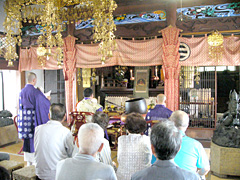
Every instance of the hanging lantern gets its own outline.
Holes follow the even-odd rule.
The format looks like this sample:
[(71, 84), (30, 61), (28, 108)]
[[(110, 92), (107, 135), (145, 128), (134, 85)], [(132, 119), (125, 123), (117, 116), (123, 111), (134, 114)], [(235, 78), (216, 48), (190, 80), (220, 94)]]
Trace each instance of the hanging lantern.
[(215, 31), (210, 35), (208, 36), (209, 52), (209, 58), (218, 62), (222, 59), (223, 45), (223, 43), (224, 39), (222, 34), (217, 31)]

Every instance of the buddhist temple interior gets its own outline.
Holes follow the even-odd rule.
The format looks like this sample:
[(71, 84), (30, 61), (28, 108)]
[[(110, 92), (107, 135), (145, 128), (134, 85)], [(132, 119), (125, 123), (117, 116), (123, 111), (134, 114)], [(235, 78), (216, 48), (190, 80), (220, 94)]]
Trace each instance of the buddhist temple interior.
[[(7, 110), (12, 114), (12, 124), (16, 123), (19, 107), (19, 93), (25, 86), (27, 82), (27, 73), (34, 72), (37, 76), (37, 82), (36, 87), (42, 87), (44, 92), (51, 91), (51, 103), (61, 103), (65, 105), (67, 110), (67, 116), (65, 124), (69, 125), (73, 120), (69, 113), (76, 111), (76, 104), (84, 98), (83, 91), (87, 88), (92, 88), (98, 103), (103, 106), (103, 111), (109, 115), (112, 128), (107, 130), (112, 142), (112, 158), (117, 164), (117, 138), (121, 135), (127, 133), (120, 121), (125, 112), (125, 102), (135, 98), (145, 98), (148, 110), (156, 106), (156, 98), (158, 94), (166, 94), (166, 107), (172, 111), (181, 110), (187, 113), (190, 119), (188, 128), (186, 132), (188, 136), (201, 142), (207, 153), (211, 163), (211, 141), (215, 130), (223, 116), (229, 109), (230, 93), (235, 91), (240, 94), (240, 0), (115, 0), (116, 6), (113, 11), (107, 11), (100, 14), (101, 9), (90, 3), (93, 2), (104, 2), (99, 0), (89, 1), (89, 10), (80, 0), (64, 1), (54, 0), (52, 5), (63, 10), (56, 12), (56, 19), (49, 20), (47, 15), (40, 15), (44, 6), (52, 1), (22, 0), (16, 8), (10, 7), (14, 0), (2, 0), (0, 6), (0, 111)], [(11, 159), (24, 162), (22, 153), (18, 154), (23, 142), (17, 136), (17, 125), (7, 133), (0, 132), (0, 152), (7, 152), (11, 154)], [(210, 180), (240, 178), (240, 166), (238, 162), (238, 173), (214, 173), (212, 168), (206, 177)], [(55, 9), (48, 12), (55, 13)], [(15, 138), (8, 138), (14, 134)], [(16, 15), (9, 16), (11, 12)]]

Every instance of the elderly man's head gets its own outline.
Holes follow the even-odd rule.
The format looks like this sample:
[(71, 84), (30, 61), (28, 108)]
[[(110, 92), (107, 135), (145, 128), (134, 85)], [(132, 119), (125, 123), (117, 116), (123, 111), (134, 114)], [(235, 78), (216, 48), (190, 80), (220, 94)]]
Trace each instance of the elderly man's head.
[(66, 109), (64, 105), (60, 103), (53, 103), (50, 107), (50, 119), (53, 120), (62, 121), (66, 113)]
[(27, 76), (27, 80), (28, 84), (31, 84), (35, 86), (37, 81), (37, 77), (35, 73), (31, 72), (29, 72)]
[(166, 97), (164, 94), (158, 94), (157, 98), (157, 102), (158, 104), (162, 104), (165, 105)]
[(181, 146), (182, 138), (181, 134), (177, 128), (175, 127), (174, 123), (168, 120), (169, 119), (165, 119), (154, 125), (152, 129), (150, 138), (153, 152), (159, 160), (169, 160), (174, 158), (179, 150)]
[(176, 127), (181, 130), (185, 132), (188, 127), (189, 123), (189, 117), (187, 113), (183, 111), (179, 110), (175, 111), (174, 111), (170, 117), (169, 119), (174, 122)]
[(103, 130), (98, 124), (94, 123), (87, 123), (83, 125), (79, 128), (78, 134), (79, 152), (82, 154), (86, 154), (90, 155), (95, 156), (97, 152), (100, 152), (103, 146), (104, 132)]

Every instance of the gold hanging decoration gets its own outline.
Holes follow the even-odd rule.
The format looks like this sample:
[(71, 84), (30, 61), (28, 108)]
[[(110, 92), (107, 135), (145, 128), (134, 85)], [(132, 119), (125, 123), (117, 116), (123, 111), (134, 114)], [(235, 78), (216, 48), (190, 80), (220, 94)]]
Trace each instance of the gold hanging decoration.
[(60, 68), (63, 64), (63, 51), (61, 47), (57, 47), (56, 51), (57, 57), (56, 55), (57, 62), (57, 64)]
[[(95, 42), (99, 43), (99, 51), (103, 64), (107, 58), (112, 56), (113, 52), (112, 52), (116, 47), (114, 31), (116, 31), (116, 26), (113, 19), (113, 12), (117, 6), (116, 2), (113, 0), (70, 0), (18, 0), (20, 1), (12, 0), (6, 0), (4, 9), (7, 15), (3, 24), (7, 33), (6, 38), (7, 36), (6, 42), (8, 43), (7, 50), (8, 53), (5, 54), (5, 59), (10, 62), (17, 59), (18, 57), (16, 53), (16, 44), (21, 47), (22, 39), (22, 32), (21, 28), (23, 27), (22, 23), (32, 23), (40, 25), (42, 27), (41, 34), (38, 38), (38, 43), (39, 47), (38, 52), (38, 56), (46, 56), (47, 58), (53, 54), (44, 54), (44, 48), (50, 51), (52, 47), (59, 47), (62, 49), (64, 43), (62, 37), (63, 25), (89, 19), (93, 19), (93, 38)], [(62, 58), (62, 52), (59, 48), (56, 52), (59, 53), (57, 60), (59, 66)], [(17, 28), (17, 32), (13, 31)]]
[(92, 81), (92, 83), (94, 86), (97, 80), (96, 79), (96, 69), (94, 67), (92, 70), (92, 79), (91, 77)]
[(218, 62), (222, 60), (223, 46), (224, 37), (223, 36), (220, 32), (216, 31), (215, 31), (210, 35), (208, 36), (209, 52), (209, 58)]
[(46, 64), (46, 57), (42, 56), (38, 56), (37, 58), (38, 62), (38, 65), (42, 67), (44, 67)]
[(195, 81), (197, 85), (199, 85), (201, 78), (200, 79), (200, 74), (198, 70), (198, 67), (195, 67), (195, 75), (194, 73), (195, 78), (194, 81)]
[(82, 74), (83, 84), (83, 88), (86, 88), (91, 87), (91, 69), (89, 68), (82, 68)]
[(77, 68), (77, 82), (79, 86), (81, 85), (82, 77), (82, 72), (81, 68)]

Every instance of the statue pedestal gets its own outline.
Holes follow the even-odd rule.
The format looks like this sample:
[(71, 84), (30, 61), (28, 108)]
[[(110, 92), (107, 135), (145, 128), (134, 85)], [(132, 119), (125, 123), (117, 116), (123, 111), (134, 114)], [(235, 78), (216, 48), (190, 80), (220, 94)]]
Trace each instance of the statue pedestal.
[(225, 147), (219, 146), (211, 142), (211, 156), (210, 154), (211, 160), (211, 171), (212, 171), (216, 174), (222, 175), (239, 176), (240, 176), (240, 148), (235, 148)]

